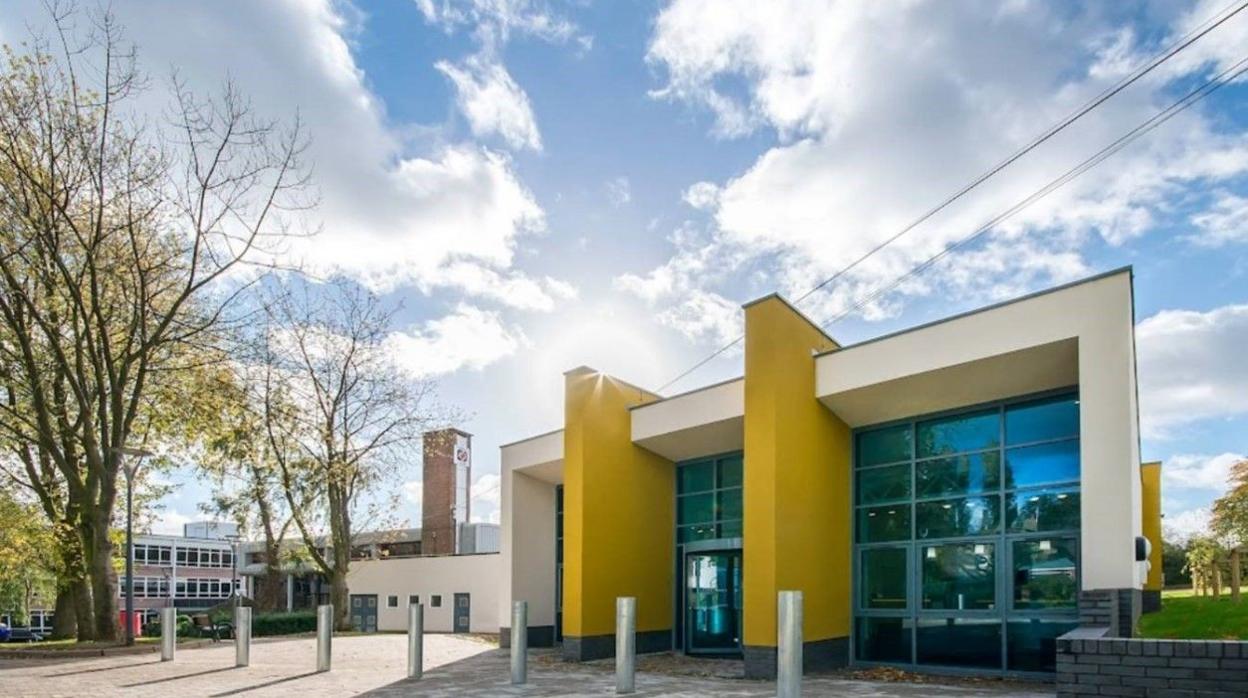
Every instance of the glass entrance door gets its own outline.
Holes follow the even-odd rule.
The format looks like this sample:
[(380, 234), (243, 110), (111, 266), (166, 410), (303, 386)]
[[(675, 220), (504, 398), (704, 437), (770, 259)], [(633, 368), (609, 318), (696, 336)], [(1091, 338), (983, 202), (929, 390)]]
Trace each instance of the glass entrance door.
[(739, 652), (741, 639), (741, 550), (692, 552), (685, 556), (686, 600), (685, 651), (689, 653), (722, 654)]

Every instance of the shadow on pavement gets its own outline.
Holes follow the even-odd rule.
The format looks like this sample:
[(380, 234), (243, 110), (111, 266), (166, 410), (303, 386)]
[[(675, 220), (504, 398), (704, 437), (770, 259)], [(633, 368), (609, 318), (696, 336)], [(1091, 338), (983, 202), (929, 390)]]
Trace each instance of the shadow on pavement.
[(218, 693), (211, 694), (211, 698), (222, 698), (226, 696), (232, 696), (297, 680), (317, 675), (322, 672), (313, 671), (297, 675), (290, 676), (250, 686)]
[[(52, 678), (99, 672), (121, 669), (153, 664), (159, 664), (162, 662), (158, 661), (152, 661), (132, 663), (111, 666), (101, 667), (49, 674), (45, 675), (45, 678)], [(94, 660), (100, 658), (90, 658)], [(82, 661), (90, 661), (85, 659)]]
[(200, 676), (235, 670), (240, 667), (230, 666), (168, 677), (164, 677), (136, 683), (124, 684), (120, 687), (127, 688), (131, 688), (162, 683)]

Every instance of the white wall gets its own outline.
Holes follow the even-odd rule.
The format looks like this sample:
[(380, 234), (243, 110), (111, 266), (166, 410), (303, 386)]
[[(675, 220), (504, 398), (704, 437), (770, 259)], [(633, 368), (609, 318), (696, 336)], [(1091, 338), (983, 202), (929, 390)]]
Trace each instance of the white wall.
[(556, 504), (555, 487), (562, 479), (563, 433), (560, 431), (501, 447), (501, 542), (502, 574), (498, 582), (500, 586), (498, 616), (502, 628), (510, 627), (512, 600), (527, 600), (530, 627), (553, 626), (555, 617), (555, 516)]
[[(424, 616), (426, 632), (451, 632), (453, 628), (453, 602), (455, 593), (468, 593), (470, 597), (470, 631), (477, 633), (497, 633), (500, 626), (498, 619), (498, 580), (502, 571), (500, 554), (490, 554), (418, 557), (393, 559), (352, 561), (348, 578), (350, 594), (376, 594), (378, 598), (378, 631), (407, 631), (408, 597), (417, 594), (425, 607)], [(441, 595), (441, 606), (436, 608), (431, 605), (433, 595)], [(389, 607), (388, 596), (398, 596), (398, 607)]]

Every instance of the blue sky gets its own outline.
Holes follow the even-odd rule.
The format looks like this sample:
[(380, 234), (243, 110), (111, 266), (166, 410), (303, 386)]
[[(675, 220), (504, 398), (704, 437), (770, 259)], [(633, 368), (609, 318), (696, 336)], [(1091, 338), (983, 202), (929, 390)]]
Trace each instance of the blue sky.
[[(644, 386), (660, 386), (739, 332), (741, 303), (775, 290), (794, 298), (1228, 5), (1225, 1), (1146, 3), (846, 3), (823, 1), (388, 0), (377, 2), (166, 3), (118, 0), (113, 5), (157, 82), (144, 103), (158, 114), (167, 67), (176, 64), (193, 88), (210, 92), (230, 75), (265, 114), (288, 118), (297, 108), (309, 127), (322, 206), (314, 216), (324, 232), (291, 253), (313, 272), (345, 274), (402, 307), (395, 330), (397, 358), (414, 372), (438, 381), (443, 400), (471, 414), (481, 517), (496, 515), (498, 445), (561, 425), (563, 371), (584, 363)], [(1135, 267), (1144, 455), (1166, 461), (1165, 512), (1173, 529), (1194, 530), (1224, 485), (1227, 466), (1248, 451), (1248, 366), (1238, 358), (1248, 336), (1248, 88), (1240, 80), (909, 283), (829, 328), (844, 344), (1129, 264)], [(817, 320), (831, 318), (1236, 61), (1248, 45), (1246, 11), (804, 305)], [(174, 473), (159, 529), (195, 518), (206, 491), (189, 473)], [(23, 0), (0, 10), (0, 39), (12, 43), (45, 22), (39, 3)], [(741, 354), (732, 350), (671, 389), (677, 391), (740, 374)], [(415, 455), (401, 493), (415, 497), (419, 470)], [(408, 497), (398, 515), (416, 521), (419, 509)]]

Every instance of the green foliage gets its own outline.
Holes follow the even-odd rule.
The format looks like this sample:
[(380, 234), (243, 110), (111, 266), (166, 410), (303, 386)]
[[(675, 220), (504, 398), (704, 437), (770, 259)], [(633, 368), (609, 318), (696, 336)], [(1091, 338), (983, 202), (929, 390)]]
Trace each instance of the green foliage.
[(1167, 593), (1163, 597), (1162, 610), (1141, 616), (1139, 630), (1142, 637), (1178, 639), (1231, 639), (1248, 640), (1248, 602), (1234, 603), (1227, 593), (1218, 598)]
[(1189, 541), (1183, 541), (1179, 543), (1172, 542), (1168, 539), (1163, 539), (1162, 550), (1162, 562), (1165, 584), (1169, 586), (1183, 586), (1190, 585), (1192, 581), (1190, 574), (1186, 566)]
[(253, 635), (259, 637), (314, 632), (316, 628), (316, 613), (311, 611), (297, 611), (299, 612), (262, 614), (253, 617)]
[(1231, 466), (1228, 482), (1229, 488), (1227, 493), (1215, 500), (1211, 509), (1211, 527), (1214, 534), (1233, 544), (1248, 544), (1248, 460), (1241, 460)]

